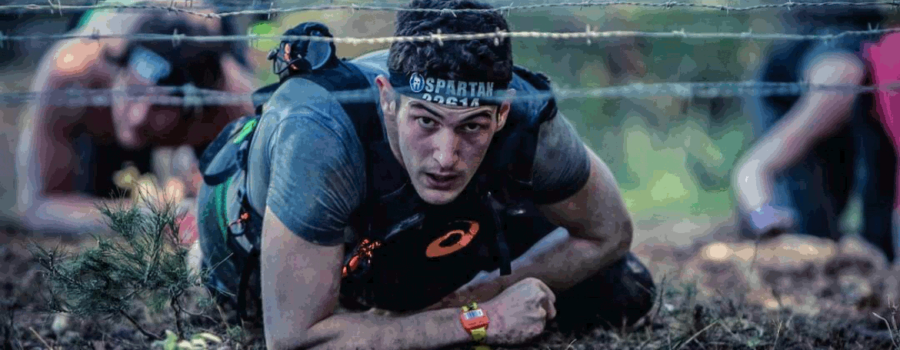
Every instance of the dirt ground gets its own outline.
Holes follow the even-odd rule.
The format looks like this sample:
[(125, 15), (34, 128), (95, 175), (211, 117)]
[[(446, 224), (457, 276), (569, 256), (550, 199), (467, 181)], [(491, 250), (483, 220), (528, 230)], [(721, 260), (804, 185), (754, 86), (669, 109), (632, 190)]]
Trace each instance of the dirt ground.
[[(855, 239), (846, 239), (838, 244), (806, 237), (787, 235), (762, 243), (736, 241), (731, 234), (734, 226), (727, 220), (697, 225), (682, 221), (657, 224), (654, 230), (640, 230), (633, 250), (651, 269), (658, 284), (658, 306), (634, 328), (614, 330), (595, 330), (586, 334), (561, 334), (551, 322), (544, 335), (524, 347), (531, 349), (899, 349), (893, 342), (896, 326), (893, 305), (897, 304), (900, 293), (900, 271), (888, 265), (879, 253)], [(46, 302), (40, 267), (25, 246), (31, 239), (46, 248), (60, 244), (73, 248), (91, 246), (91, 239), (65, 241), (57, 238), (31, 237), (12, 231), (0, 232), (0, 349), (148, 349), (152, 344), (126, 322), (119, 320), (84, 320), (42, 312)], [(226, 323), (232, 312), (210, 309), (193, 311), (199, 316), (188, 316), (186, 322), (191, 333), (205, 331), (222, 337), (224, 342), (210, 347), (214, 349), (243, 349), (264, 348), (259, 333)], [(138, 307), (130, 313), (154, 333), (172, 329), (173, 319), (169, 313), (155, 314)], [(665, 234), (688, 228), (693, 236), (691, 245), (663, 240)]]

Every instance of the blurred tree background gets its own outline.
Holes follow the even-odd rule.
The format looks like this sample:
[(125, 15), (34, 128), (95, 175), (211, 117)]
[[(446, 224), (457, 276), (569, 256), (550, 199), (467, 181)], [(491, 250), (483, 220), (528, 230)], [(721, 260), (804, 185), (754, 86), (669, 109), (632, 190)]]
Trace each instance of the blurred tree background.
[[(621, 98), (571, 98), (559, 101), (560, 110), (578, 129), (586, 143), (606, 161), (618, 180), (628, 206), (637, 221), (652, 222), (686, 219), (705, 221), (729, 217), (732, 212), (732, 195), (730, 189), (730, 172), (736, 159), (752, 140), (752, 130), (743, 113), (741, 98), (687, 98), (668, 96)], [(765, 41), (727, 40), (621, 38), (564, 40), (523, 38), (512, 40), (516, 64), (547, 74), (558, 89), (590, 89), (639, 83), (736, 81), (750, 79), (769, 43)], [(771, 10), (726, 13), (722, 11), (676, 7), (668, 9), (627, 6), (584, 6), (510, 11), (507, 17), (513, 31), (579, 32), (588, 26), (597, 31), (629, 30), (634, 31), (740, 32), (775, 32), (783, 30)], [(370, 37), (392, 35), (394, 13), (330, 10), (282, 15), (275, 20), (258, 23), (252, 30), (259, 35), (275, 35), (300, 22), (313, 20), (326, 23), (336, 36)], [(352, 57), (388, 46), (339, 44), (338, 55)], [(261, 41), (256, 46), (261, 58), (275, 43)], [(269, 69), (260, 69), (260, 77), (268, 82), (277, 81)], [(716, 3), (734, 6), (749, 6), (747, 2)], [(351, 4), (343, 1), (329, 1), (316, 4)], [(511, 2), (489, 2), (497, 6), (510, 6)], [(524, 5), (550, 2), (516, 2), (512, 5)]]
[[(732, 216), (731, 171), (736, 160), (754, 139), (743, 105), (745, 96), (713, 98), (666, 96), (619, 98), (570, 98), (559, 102), (560, 110), (577, 127), (583, 138), (609, 165), (618, 180), (628, 206), (638, 223), (689, 220), (693, 222), (719, 221)], [(556, 87), (567, 89), (589, 89), (640, 83), (741, 81), (751, 79), (772, 40), (733, 40), (628, 38), (564, 40), (517, 38), (513, 40), (515, 63), (549, 75)], [(514, 10), (507, 15), (512, 31), (582, 32), (589, 24), (596, 31), (623, 30), (657, 32), (748, 32), (762, 33), (791, 32), (780, 23), (777, 10), (733, 11), (680, 7), (586, 6)], [(261, 35), (277, 35), (303, 21), (319, 21), (329, 26), (335, 36), (368, 37), (391, 36), (395, 13), (390, 11), (325, 10), (276, 14), (267, 19), (263, 15), (250, 28), (250, 32)], [(47, 43), (14, 43), (1, 50), (3, 79), (0, 83), (0, 91), (28, 91), (33, 66)], [(74, 13), (48, 15), (31, 13), (0, 22), (5, 33), (62, 33)], [(9, 147), (8, 152), (0, 152), (0, 164), (10, 164), (17, 134), (15, 127), (19, 113), (5, 105), (0, 111), (2, 118), (0, 147)], [(260, 40), (252, 44), (251, 50), (261, 84), (277, 81), (265, 56), (275, 45), (274, 41)], [(332, 1), (276, 1), (274, 7), (321, 5), (403, 5), (405, 1)], [(6, 209), (14, 200), (12, 168), (0, 172), (0, 201)], [(338, 55), (352, 57), (389, 46), (338, 44)], [(759, 1), (701, 0), (694, 2), (719, 5), (744, 6), (757, 5)], [(245, 8), (249, 0), (219, 0), (225, 11)], [(539, 4), (548, 2), (487, 0), (495, 6)], [(3, 209), (0, 218), (10, 214)]]

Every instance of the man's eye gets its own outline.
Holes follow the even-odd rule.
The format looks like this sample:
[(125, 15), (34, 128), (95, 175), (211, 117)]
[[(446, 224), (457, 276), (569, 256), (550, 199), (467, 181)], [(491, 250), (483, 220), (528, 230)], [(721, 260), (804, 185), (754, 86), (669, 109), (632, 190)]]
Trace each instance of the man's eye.
[(467, 124), (464, 126), (464, 130), (470, 132), (474, 132), (479, 131), (485, 128), (483, 125), (475, 123), (469, 123), (471, 124)]
[(424, 117), (418, 117), (417, 120), (420, 126), (424, 127), (425, 128), (431, 128), (435, 127), (435, 123), (432, 119)]

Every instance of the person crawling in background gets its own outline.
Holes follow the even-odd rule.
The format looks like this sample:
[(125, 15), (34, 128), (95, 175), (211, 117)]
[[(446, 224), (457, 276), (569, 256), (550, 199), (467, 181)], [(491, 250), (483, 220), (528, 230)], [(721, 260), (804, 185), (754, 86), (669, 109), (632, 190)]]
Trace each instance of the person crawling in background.
[[(839, 225), (853, 194), (859, 193), (862, 204), (860, 236), (883, 252), (889, 262), (895, 260), (896, 246), (892, 221), (898, 202), (894, 200), (897, 183), (897, 130), (888, 114), (898, 106), (885, 108), (883, 104), (890, 101), (880, 94), (833, 91), (811, 91), (801, 96), (766, 96), (751, 100), (751, 116), (760, 137), (735, 166), (733, 184), (741, 220), (743, 237), (753, 239), (770, 237), (783, 233), (797, 233), (839, 241), (848, 232)], [(868, 85), (889, 83), (878, 72), (898, 66), (898, 54), (890, 47), (885, 49), (889, 54), (877, 58), (868, 50), (880, 38), (867, 36), (847, 36), (827, 42), (795, 41), (774, 45), (759, 72), (758, 81), (775, 82), (807, 81), (816, 85)], [(845, 9), (805, 8), (786, 12), (783, 17), (787, 26), (802, 34), (834, 34), (844, 31), (865, 30), (885, 20), (879, 9), (863, 8)]]
[[(67, 96), (64, 92), (47, 94), (31, 102), (22, 118), (25, 123), (17, 150), (17, 208), (25, 230), (67, 235), (108, 230), (96, 206), (104, 200), (110, 200), (117, 188), (113, 180), (115, 172), (131, 164), (142, 174), (150, 171), (151, 152), (154, 147), (188, 145), (200, 154), (228, 122), (253, 112), (251, 100), (228, 105), (180, 106), (154, 104), (152, 98), (182, 96), (173, 89), (155, 92), (152, 88), (191, 86), (201, 89), (249, 94), (256, 86), (246, 58), (246, 46), (229, 43), (188, 42), (175, 45), (170, 41), (131, 41), (119, 38), (96, 40), (78, 38), (59, 42), (43, 57), (33, 82), (32, 91), (67, 89), (104, 89), (128, 91), (132, 96), (110, 95), (108, 106), (65, 106)], [(190, 36), (227, 35), (234, 30), (223, 20), (162, 11), (120, 12), (111, 10), (86, 14), (72, 34), (126, 34), (147, 33), (170, 34), (176, 32)], [(204, 8), (195, 3), (194, 10)]]

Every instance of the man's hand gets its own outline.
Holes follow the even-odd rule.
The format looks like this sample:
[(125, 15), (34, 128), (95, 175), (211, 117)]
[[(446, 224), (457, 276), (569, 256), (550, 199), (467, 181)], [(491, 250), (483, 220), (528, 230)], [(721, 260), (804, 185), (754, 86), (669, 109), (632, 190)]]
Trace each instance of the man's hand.
[(755, 237), (769, 237), (778, 235), (784, 233), (793, 231), (796, 223), (794, 214), (789, 210), (773, 206), (767, 204), (746, 214), (746, 218)]
[(482, 305), (490, 321), (487, 331), (487, 342), (496, 345), (504, 345), (521, 344), (541, 334), (544, 330), (547, 321), (554, 318), (556, 314), (555, 306), (556, 296), (548, 286), (536, 278), (526, 278), (505, 290), (495, 298)]

